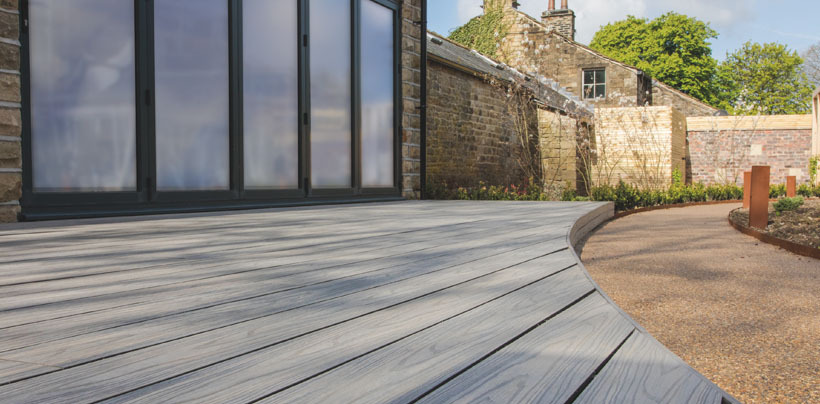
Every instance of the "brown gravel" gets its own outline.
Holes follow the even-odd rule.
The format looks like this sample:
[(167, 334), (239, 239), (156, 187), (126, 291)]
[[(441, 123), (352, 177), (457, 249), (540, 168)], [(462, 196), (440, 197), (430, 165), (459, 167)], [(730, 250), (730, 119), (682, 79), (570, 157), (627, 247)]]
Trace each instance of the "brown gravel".
[(738, 232), (728, 225), (727, 215), (739, 205), (729, 204), (662, 210), (632, 215), (609, 223), (593, 234), (583, 247), (582, 260), (593, 277), (616, 302), (655, 337), (700, 372), (740, 400), (747, 403), (820, 403), (820, 260), (797, 256)]
[[(794, 211), (783, 212), (781, 215), (776, 215), (773, 207), (773, 203), (770, 203), (769, 210), (769, 225), (765, 232), (774, 237), (791, 241), (795, 243), (815, 248), (820, 248), (820, 200), (806, 200), (804, 205)], [(743, 226), (748, 226), (749, 217), (749, 213), (747, 209), (732, 211), (732, 218), (734, 222)]]

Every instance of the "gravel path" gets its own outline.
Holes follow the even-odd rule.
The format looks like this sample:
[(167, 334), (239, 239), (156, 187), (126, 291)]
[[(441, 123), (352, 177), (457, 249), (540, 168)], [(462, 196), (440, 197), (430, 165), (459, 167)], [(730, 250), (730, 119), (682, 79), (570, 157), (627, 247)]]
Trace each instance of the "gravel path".
[(640, 213), (610, 222), (593, 234), (583, 247), (582, 259), (592, 276), (616, 303), (659, 340), (700, 372), (740, 400), (747, 403), (820, 403), (820, 261), (794, 255), (740, 233), (727, 224), (727, 215), (739, 205), (712, 205)]

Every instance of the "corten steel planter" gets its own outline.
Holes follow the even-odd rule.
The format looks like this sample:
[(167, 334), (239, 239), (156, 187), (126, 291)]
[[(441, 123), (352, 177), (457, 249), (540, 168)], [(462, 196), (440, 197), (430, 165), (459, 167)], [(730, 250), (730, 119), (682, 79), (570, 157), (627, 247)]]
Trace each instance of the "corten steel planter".
[(768, 224), (769, 191), (770, 187), (770, 166), (754, 166), (752, 169), (752, 177), (750, 191), (751, 196), (750, 205), (749, 226), (761, 229), (765, 229)]
[(787, 197), (791, 198), (796, 197), (796, 176), (787, 176)]
[(751, 181), (752, 175), (751, 171), (747, 172), (744, 172), (744, 179), (743, 202), (743, 209), (749, 209), (750, 205), (751, 197), (751, 191), (750, 193), (751, 185)]

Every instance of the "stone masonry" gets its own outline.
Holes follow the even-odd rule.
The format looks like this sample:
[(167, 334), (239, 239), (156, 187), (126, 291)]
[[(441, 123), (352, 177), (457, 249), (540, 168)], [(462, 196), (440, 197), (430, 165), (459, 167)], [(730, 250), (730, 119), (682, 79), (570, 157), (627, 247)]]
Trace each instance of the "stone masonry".
[(812, 144), (811, 116), (807, 115), (780, 115), (782, 116), (714, 117), (688, 117), (688, 146), (690, 158), (691, 181), (707, 184), (735, 183), (740, 185), (743, 181), (743, 172), (750, 170), (753, 165), (770, 165), (772, 183), (786, 183), (786, 176), (796, 176), (798, 184), (809, 182), (808, 167)]
[(686, 118), (680, 111), (668, 106), (659, 107), (602, 108), (596, 109), (595, 128), (595, 146), (596, 153), (591, 170), (594, 184), (616, 184), (619, 180), (636, 185), (644, 189), (665, 189), (671, 184), (673, 171), (677, 169), (681, 174), (685, 174), (686, 138)]
[(0, 0), (0, 222), (16, 221), (20, 211), (19, 202), (22, 190), (21, 107), (20, 47), (19, 36), (19, 23), (18, 0)]
[(402, 193), (405, 198), (416, 199), (421, 197), (421, 90), (421, 43), (424, 35), (421, 20), (421, 0), (402, 0), (402, 41), (401, 72), (403, 105), (402, 126)]
[[(652, 79), (641, 70), (607, 57), (579, 43), (574, 41), (575, 16), (571, 9), (547, 10), (540, 21), (518, 10), (513, 1), (507, 0), (502, 3), (505, 15), (504, 23), (509, 27), (506, 37), (502, 38), (496, 57), (503, 62), (523, 72), (534, 73), (550, 78), (579, 98), (583, 97), (583, 71), (590, 69), (606, 69), (606, 97), (598, 99), (583, 100), (600, 107), (673, 106), (688, 116), (714, 115), (718, 110), (662, 83)], [(485, 0), (485, 9), (490, 5), (493, 0)]]
[[(474, 75), (431, 61), (428, 65), (427, 170), (428, 183), (449, 188), (477, 186), (480, 181), (492, 185), (503, 185), (520, 184), (526, 180), (518, 161), (521, 146), (516, 136), (513, 119), (509, 113), (505, 88), (495, 86)], [(535, 117), (534, 110), (531, 116)]]

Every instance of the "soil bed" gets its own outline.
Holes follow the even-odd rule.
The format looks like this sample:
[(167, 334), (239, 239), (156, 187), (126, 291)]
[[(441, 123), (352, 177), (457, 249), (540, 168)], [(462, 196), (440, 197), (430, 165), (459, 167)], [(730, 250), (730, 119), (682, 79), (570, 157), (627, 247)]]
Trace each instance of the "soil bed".
[[(777, 215), (773, 208), (773, 204), (770, 204), (769, 211), (768, 229), (762, 231), (758, 230), (773, 237), (814, 248), (820, 248), (820, 200), (807, 200), (804, 205), (794, 211), (788, 212), (784, 212), (780, 215)], [(749, 213), (747, 209), (740, 209), (732, 212), (730, 218), (734, 223), (748, 228)]]

